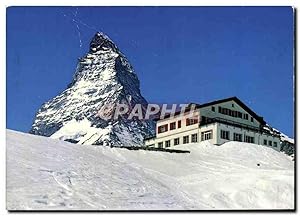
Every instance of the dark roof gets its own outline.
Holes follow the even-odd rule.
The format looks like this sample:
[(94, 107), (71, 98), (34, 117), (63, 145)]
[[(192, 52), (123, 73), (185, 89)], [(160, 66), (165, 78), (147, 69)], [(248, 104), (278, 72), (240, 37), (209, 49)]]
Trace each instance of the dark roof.
[[(194, 104), (196, 105), (195, 109), (201, 108), (218, 104), (225, 102), (231, 101), (235, 101), (235, 102), (252, 116), (259, 122), (262, 124), (266, 124), (266, 122), (262, 119), (264, 118), (258, 115), (253, 111), (245, 104), (239, 99), (236, 97), (230, 97), (228, 98), (217, 100), (210, 102), (202, 104), (191, 103), (190, 105)], [(178, 111), (173, 115), (175, 116), (179, 115), (181, 112), (182, 111)], [(167, 115), (166, 114), (164, 119), (166, 119), (170, 117), (170, 114)], [(188, 108), (184, 111), (186, 112), (190, 111), (190, 108)], [(156, 121), (160, 120), (159, 118), (155, 118), (157, 119), (153, 119)]]

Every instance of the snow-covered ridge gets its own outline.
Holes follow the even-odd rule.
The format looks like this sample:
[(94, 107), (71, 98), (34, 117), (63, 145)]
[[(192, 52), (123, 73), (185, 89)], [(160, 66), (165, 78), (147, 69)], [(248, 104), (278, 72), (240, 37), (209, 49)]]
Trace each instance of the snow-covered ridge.
[(7, 209), (12, 210), (142, 210), (168, 210), (233, 209), (294, 209), (294, 164), (284, 153), (275, 151), (267, 147), (246, 143), (230, 142), (220, 146), (210, 145), (209, 143), (180, 145), (176, 148), (191, 150), (191, 154), (179, 154), (162, 152), (136, 151), (102, 146), (78, 145), (45, 137), (33, 135), (7, 130)]
[[(60, 94), (42, 105), (38, 111), (31, 129), (29, 133), (46, 136), (49, 136), (83, 144), (93, 144), (106, 145), (111, 142), (114, 145), (123, 145), (127, 146), (134, 145), (143, 145), (143, 137), (151, 135), (154, 130), (154, 124), (152, 121), (128, 120), (122, 118), (115, 120), (107, 120), (100, 117), (104, 113), (109, 116), (113, 113), (116, 104), (126, 104), (133, 108), (135, 104), (141, 104), (146, 107), (147, 102), (140, 93), (140, 84), (137, 76), (128, 60), (108, 36), (103, 33), (97, 32), (91, 41), (89, 52), (79, 60), (73, 79), (66, 89)], [(109, 104), (110, 109), (103, 111), (102, 108)]]
[(271, 125), (266, 124), (263, 129), (267, 131), (268, 131), (269, 134), (273, 135), (277, 136), (275, 135), (279, 136), (282, 142), (287, 142), (291, 144), (294, 144), (294, 139), (289, 137), (283, 133), (279, 131), (279, 130), (275, 128), (270, 126)]

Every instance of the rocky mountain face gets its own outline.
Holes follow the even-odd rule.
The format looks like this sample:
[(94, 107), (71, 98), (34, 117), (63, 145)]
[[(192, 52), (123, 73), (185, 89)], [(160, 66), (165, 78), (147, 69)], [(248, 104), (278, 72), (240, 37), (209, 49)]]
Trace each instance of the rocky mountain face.
[(57, 96), (42, 105), (38, 111), (31, 129), (30, 133), (38, 135), (49, 136), (81, 144), (107, 145), (124, 146), (138, 146), (143, 144), (143, 137), (152, 135), (154, 131), (154, 123), (150, 120), (146, 121), (135, 118), (128, 120), (127, 115), (120, 116), (116, 119), (111, 118), (114, 114), (115, 107), (119, 104), (126, 104), (132, 108), (137, 104), (141, 104), (142, 110), (146, 111), (147, 102), (142, 96), (140, 92), (140, 84), (137, 76), (128, 60), (111, 40), (105, 34), (97, 32), (90, 44), (90, 50), (84, 57), (79, 60), (73, 80), (65, 90)]

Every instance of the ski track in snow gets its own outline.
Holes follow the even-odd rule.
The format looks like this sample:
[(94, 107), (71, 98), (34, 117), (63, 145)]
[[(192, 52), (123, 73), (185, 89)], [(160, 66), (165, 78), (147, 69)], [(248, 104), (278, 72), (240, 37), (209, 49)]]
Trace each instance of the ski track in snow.
[[(213, 209), (292, 209), (294, 196), (293, 169), (293, 162), (284, 154), (263, 146), (243, 143), (227, 143), (221, 146), (214, 146), (207, 144), (189, 144), (176, 147), (180, 149), (189, 149), (191, 154), (178, 154), (162, 152), (137, 151), (99, 146), (85, 146), (73, 144), (53, 139), (7, 130), (7, 209), (13, 210), (152, 210), (182, 209), (186, 210)], [(256, 163), (260, 163), (259, 168)]]

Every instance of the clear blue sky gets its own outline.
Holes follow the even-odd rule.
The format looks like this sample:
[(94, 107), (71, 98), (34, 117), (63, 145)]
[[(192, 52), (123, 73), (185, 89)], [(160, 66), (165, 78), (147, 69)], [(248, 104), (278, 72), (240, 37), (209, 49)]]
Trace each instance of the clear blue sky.
[[(36, 111), (42, 104), (62, 91), (72, 79), (78, 59), (87, 52), (90, 40), (98, 29), (109, 35), (131, 62), (139, 77), (143, 96), (151, 103), (173, 103), (196, 102), (201, 103), (232, 96), (237, 96), (272, 125), (290, 136), (294, 136), (293, 81), (293, 15), (291, 7), (159, 7), (79, 7), (78, 9), (70, 7), (12, 7), (7, 9), (7, 128), (23, 131), (29, 131)], [(81, 47), (76, 25), (71, 20), (75, 15), (83, 22), (79, 26), (82, 43)]]

